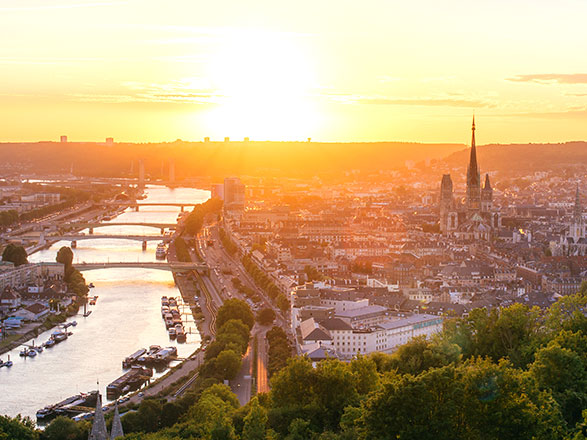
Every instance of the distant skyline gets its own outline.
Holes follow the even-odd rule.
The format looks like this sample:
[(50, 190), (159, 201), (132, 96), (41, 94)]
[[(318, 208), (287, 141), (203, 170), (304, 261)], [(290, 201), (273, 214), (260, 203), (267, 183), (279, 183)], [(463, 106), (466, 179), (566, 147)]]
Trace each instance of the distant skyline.
[(67, 135), (70, 141), (103, 141), (106, 137), (133, 142), (213, 139), (252, 140), (378, 141), (470, 143), (470, 116), (477, 115), (477, 144), (587, 140), (587, 58), (582, 55), (587, 45), (586, 2), (532, 0), (479, 2), (418, 0), (409, 2), (383, 0), (277, 2), (268, 0), (207, 2), (188, 0), (165, 1), (143, 0), (4, 0), (0, 7), (3, 46), (0, 52), (0, 111), (2, 115), (1, 141), (59, 140), (59, 135)]

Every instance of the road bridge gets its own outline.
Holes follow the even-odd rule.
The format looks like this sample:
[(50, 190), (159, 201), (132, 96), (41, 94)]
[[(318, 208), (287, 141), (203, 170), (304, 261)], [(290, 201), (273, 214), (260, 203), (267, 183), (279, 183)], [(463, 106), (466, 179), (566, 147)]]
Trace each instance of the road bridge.
[[(113, 223), (91, 222), (70, 222), (57, 226), (60, 228), (71, 228), (77, 230), (86, 229), (90, 229), (89, 233), (92, 234), (94, 228), (102, 227), (117, 226), (139, 226), (155, 228), (160, 230), (162, 235), (165, 229), (173, 228), (177, 226), (177, 223), (150, 222), (125, 222)], [(54, 226), (49, 224), (44, 225), (45, 226)]]
[(141, 268), (163, 270), (175, 272), (188, 272), (194, 270), (201, 274), (206, 274), (210, 271), (208, 265), (204, 263), (184, 262), (118, 262), (76, 263), (72, 266), (81, 271), (102, 269), (115, 268)]
[(193, 207), (201, 203), (199, 202), (190, 203), (178, 202), (141, 202), (141, 203), (129, 201), (116, 201), (112, 202), (104, 202), (98, 203), (103, 206), (128, 207), (133, 207), (137, 212), (141, 206), (157, 206), (176, 207), (180, 207), (183, 213), (185, 207)]

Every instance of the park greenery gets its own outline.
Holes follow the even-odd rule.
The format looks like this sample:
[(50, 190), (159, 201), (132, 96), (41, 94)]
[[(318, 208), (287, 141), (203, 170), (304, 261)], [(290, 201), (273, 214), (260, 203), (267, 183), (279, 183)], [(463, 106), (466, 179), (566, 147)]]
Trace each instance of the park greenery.
[(237, 253), (238, 249), (236, 245), (230, 238), (226, 232), (221, 226), (219, 229), (219, 234), (221, 242), (223, 246), (230, 255), (233, 256)]
[(2, 255), (2, 261), (9, 262), (13, 263), (15, 267), (28, 263), (28, 256), (26, 251), (23, 246), (17, 245), (10, 243), (4, 249)]
[(191, 258), (187, 244), (183, 237), (179, 236), (174, 239), (174, 245), (176, 253), (177, 259), (182, 262), (192, 262)]
[(288, 340), (287, 335), (282, 328), (275, 326), (267, 332), (266, 337), (269, 346), (268, 353), (268, 364), (267, 368), (270, 377), (286, 366), (288, 359), (292, 357), (292, 348)]
[(250, 255), (245, 255), (242, 259), (242, 263), (245, 269), (253, 279), (256, 285), (262, 289), (269, 297), (270, 299), (274, 301), (278, 308), (284, 312), (289, 310), (290, 303), (286, 296), (282, 293), (266, 272), (259, 268)]
[(185, 232), (189, 235), (193, 236), (199, 233), (204, 223), (204, 219), (207, 214), (215, 213), (219, 213), (222, 207), (223, 201), (216, 198), (212, 198), (203, 203), (196, 205), (187, 218), (185, 224)]
[[(314, 364), (306, 357), (294, 357), (273, 373), (270, 392), (253, 398), (247, 405), (240, 407), (236, 398), (221, 381), (236, 369), (226, 352), (243, 353), (254, 318), (245, 303), (233, 299), (219, 315), (218, 345), (202, 367), (198, 381), (187, 395), (173, 402), (146, 398), (136, 410), (123, 416), (126, 438), (147, 440), (198, 439), (368, 440), (391, 439), (416, 440), (474, 440), (531, 439), (586, 440), (587, 434), (587, 282), (579, 293), (562, 297), (547, 310), (517, 304), (499, 309), (475, 309), (466, 317), (447, 320), (444, 331), (432, 338), (415, 338), (392, 354), (374, 353), (368, 356), (358, 356), (349, 362), (327, 359)], [(5, 431), (4, 438), (35, 439), (39, 434), (20, 419), (3, 418), (0, 422), (0, 433)], [(272, 329), (267, 335), (270, 346), (284, 345), (283, 329)]]

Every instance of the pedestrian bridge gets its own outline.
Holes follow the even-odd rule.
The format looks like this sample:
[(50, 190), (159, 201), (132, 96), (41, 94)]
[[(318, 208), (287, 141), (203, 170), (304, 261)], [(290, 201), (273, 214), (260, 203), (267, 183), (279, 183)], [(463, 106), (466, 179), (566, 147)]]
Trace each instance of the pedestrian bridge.
[(119, 262), (77, 263), (73, 264), (75, 268), (81, 271), (114, 268), (138, 268), (163, 270), (175, 272), (187, 272), (195, 270), (199, 273), (203, 274), (207, 274), (209, 270), (208, 265), (204, 263), (184, 262)]

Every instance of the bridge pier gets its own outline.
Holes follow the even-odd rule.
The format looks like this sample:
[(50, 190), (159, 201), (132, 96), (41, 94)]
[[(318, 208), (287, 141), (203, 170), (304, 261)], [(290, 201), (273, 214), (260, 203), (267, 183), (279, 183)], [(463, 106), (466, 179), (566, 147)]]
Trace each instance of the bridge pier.
[(94, 229), (95, 228), (91, 227), (89, 229), (89, 234), (93, 234), (94, 233)]
[(161, 235), (164, 235), (165, 229), (166, 228), (161, 228), (160, 231)]
[(184, 212), (184, 207), (183, 204), (180, 208), (180, 212)]
[(146, 251), (147, 247), (147, 242), (145, 239), (142, 243), (142, 250), (145, 251)]
[(134, 208), (137, 213), (139, 210), (139, 205), (136, 205)]
[(77, 246), (77, 242), (78, 241), (74, 240), (72, 241), (71, 242), (71, 246), (69, 246), (73, 249), (75, 249)]

